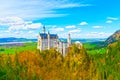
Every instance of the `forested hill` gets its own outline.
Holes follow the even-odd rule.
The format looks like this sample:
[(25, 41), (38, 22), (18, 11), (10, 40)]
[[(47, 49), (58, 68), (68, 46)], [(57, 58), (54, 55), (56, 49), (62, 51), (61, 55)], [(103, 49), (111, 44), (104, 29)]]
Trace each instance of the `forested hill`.
[(120, 30), (117, 31), (109, 37), (107, 39), (105, 42), (105, 45), (108, 45), (109, 44), (120, 40)]

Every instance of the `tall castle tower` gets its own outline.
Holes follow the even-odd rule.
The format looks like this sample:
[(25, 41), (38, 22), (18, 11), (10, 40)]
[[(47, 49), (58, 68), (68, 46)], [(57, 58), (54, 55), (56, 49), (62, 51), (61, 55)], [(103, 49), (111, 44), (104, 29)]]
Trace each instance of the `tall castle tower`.
[(46, 29), (44, 24), (43, 29), (43, 33), (46, 33)]
[(71, 43), (71, 37), (69, 32), (68, 37), (68, 41), (67, 39), (68, 47), (70, 47)]
[(47, 35), (48, 39), (48, 51), (50, 48), (50, 35), (49, 30)]

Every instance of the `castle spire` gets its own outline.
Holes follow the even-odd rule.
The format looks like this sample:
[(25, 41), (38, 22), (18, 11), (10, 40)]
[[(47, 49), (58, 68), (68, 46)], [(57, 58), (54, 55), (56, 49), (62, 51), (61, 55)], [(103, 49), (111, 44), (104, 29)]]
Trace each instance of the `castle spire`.
[(50, 48), (50, 35), (49, 30), (47, 35), (48, 37), (48, 51)]
[(69, 32), (68, 37), (67, 43), (68, 41), (68, 47), (70, 47), (71, 43), (71, 37)]
[(43, 33), (46, 33), (46, 29), (44, 24), (43, 29)]

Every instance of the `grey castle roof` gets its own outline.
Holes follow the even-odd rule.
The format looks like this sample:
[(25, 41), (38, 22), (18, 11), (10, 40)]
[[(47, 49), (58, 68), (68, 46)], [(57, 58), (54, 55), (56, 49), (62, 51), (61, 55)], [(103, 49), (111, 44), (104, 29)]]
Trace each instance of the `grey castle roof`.
[[(48, 34), (46, 33), (41, 33), (39, 34), (41, 38), (47, 39), (48, 38)], [(50, 36), (50, 38), (58, 38), (58, 35), (56, 34), (49, 34)]]

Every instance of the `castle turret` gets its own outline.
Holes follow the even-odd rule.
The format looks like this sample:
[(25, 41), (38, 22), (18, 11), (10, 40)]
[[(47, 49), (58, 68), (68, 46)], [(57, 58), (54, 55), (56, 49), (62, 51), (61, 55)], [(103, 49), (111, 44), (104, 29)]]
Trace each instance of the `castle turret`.
[(44, 25), (43, 28), (43, 33), (46, 33), (46, 29)]
[(71, 37), (69, 32), (67, 42), (68, 43), (68, 47), (70, 47), (71, 43)]
[(50, 35), (49, 31), (47, 35), (48, 39), (48, 49), (50, 49)]

